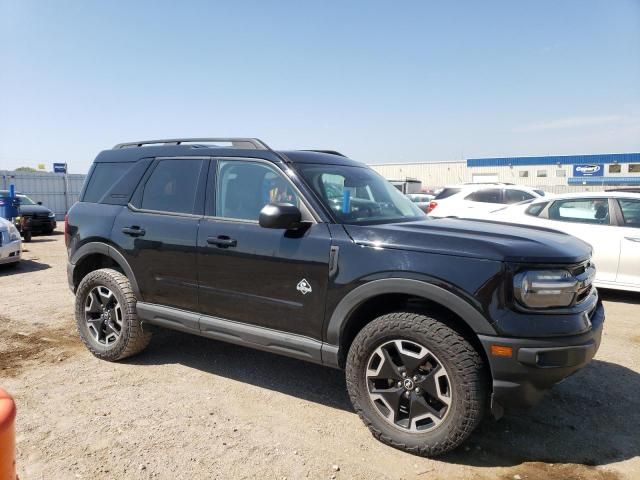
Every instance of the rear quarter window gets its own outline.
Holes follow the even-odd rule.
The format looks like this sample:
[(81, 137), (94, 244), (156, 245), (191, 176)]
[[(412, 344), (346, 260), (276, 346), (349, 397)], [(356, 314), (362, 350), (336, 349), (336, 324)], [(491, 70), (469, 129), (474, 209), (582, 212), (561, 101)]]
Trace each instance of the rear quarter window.
[(436, 195), (434, 199), (437, 200), (441, 200), (447, 198), (460, 192), (462, 190), (459, 188), (444, 188), (441, 192)]
[(82, 200), (83, 202), (98, 203), (112, 186), (128, 171), (132, 164), (128, 162), (120, 162), (116, 163), (96, 163), (86, 186)]
[(536, 203), (529, 206), (525, 211), (526, 214), (532, 216), (539, 216), (541, 212), (545, 209), (549, 202), (539, 202), (541, 203)]
[(618, 202), (623, 216), (624, 226), (640, 228), (640, 200), (626, 199), (619, 199)]

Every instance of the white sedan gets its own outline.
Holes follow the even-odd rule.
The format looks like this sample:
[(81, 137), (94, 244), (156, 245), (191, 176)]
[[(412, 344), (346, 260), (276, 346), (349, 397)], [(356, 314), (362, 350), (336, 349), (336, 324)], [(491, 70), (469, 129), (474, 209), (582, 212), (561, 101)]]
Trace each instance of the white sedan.
[(430, 217), (438, 217), (482, 218), (491, 211), (509, 205), (541, 197), (545, 195), (544, 191), (524, 186), (498, 183), (494, 184), (472, 184), (467, 184), (447, 186), (442, 189), (430, 203), (427, 212)]
[(493, 220), (545, 227), (568, 233), (591, 244), (594, 251), (594, 260), (597, 270), (595, 285), (599, 287), (640, 292), (640, 194), (621, 192), (581, 192), (536, 199), (526, 204), (522, 204), (497, 210), (485, 217)]
[(12, 223), (3, 218), (0, 218), (0, 265), (9, 264), (15, 265), (16, 263), (20, 261), (22, 249), (22, 242), (19, 231), (17, 229)]

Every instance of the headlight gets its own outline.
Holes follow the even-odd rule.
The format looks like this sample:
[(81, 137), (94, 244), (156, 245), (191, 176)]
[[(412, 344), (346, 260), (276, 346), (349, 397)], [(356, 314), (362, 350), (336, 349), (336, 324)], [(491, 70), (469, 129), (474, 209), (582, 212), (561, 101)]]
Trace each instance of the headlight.
[(8, 231), (9, 235), (9, 241), (15, 241), (20, 239), (20, 234), (17, 228), (13, 225), (9, 225)]
[(564, 270), (531, 270), (533, 271), (521, 272), (514, 277), (514, 289), (517, 300), (526, 307), (535, 308), (566, 307), (570, 306), (573, 302), (579, 290), (581, 282), (568, 271)]
[(52, 212), (51, 211), (48, 215), (49, 218), (53, 218), (55, 217), (55, 213)]

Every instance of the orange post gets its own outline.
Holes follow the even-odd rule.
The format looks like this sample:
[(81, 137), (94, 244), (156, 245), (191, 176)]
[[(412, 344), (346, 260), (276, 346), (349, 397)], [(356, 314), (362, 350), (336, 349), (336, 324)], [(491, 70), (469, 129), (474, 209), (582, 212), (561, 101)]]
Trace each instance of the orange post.
[(16, 480), (15, 463), (15, 425), (16, 409), (14, 400), (7, 392), (0, 388), (0, 480)]

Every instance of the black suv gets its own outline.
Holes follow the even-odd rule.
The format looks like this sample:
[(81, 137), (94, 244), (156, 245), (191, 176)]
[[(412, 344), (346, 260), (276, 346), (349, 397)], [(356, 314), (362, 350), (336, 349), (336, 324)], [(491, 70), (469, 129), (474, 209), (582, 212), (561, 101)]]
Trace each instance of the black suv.
[(78, 203), (71, 208), (65, 225), (69, 285), (76, 295), (76, 317), (79, 334), (89, 350), (99, 358), (114, 362), (142, 351), (149, 342), (153, 326), (161, 326), (345, 369), (349, 393), (355, 410), (379, 440), (398, 448), (430, 457), (457, 447), (477, 426), (486, 410), (499, 417), (505, 407), (531, 406), (551, 386), (587, 364), (599, 347), (605, 312), (591, 283), (595, 274), (590, 247), (582, 241), (555, 231), (489, 222), (429, 218), (383, 178), (363, 164), (331, 151), (273, 151), (258, 139), (175, 139), (121, 144), (97, 155)]

